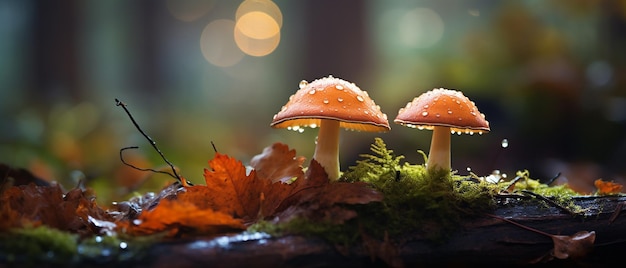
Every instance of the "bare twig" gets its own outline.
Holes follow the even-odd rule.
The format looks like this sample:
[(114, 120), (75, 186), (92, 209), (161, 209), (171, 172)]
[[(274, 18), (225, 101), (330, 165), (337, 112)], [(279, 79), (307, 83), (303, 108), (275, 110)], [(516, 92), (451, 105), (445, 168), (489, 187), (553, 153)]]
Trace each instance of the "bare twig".
[(214, 152), (216, 152), (217, 154), (218, 151), (213, 141), (211, 141), (211, 144), (214, 150)]
[(554, 177), (550, 179), (546, 182), (544, 183), (547, 185), (548, 185), (552, 184), (555, 180), (561, 176), (561, 172), (558, 172)]
[(130, 147), (125, 147), (120, 149), (119, 154), (120, 152), (120, 159), (122, 163), (128, 166), (137, 170), (144, 171), (150, 171), (152, 172), (165, 174), (170, 176), (176, 179), (180, 179), (174, 175), (168, 172), (157, 170), (150, 168), (144, 168), (138, 167), (132, 164), (125, 161), (123, 157), (123, 153), (125, 150), (132, 149), (137, 149), (140, 147), (136, 146), (128, 146)]
[(550, 199), (542, 195), (526, 190), (522, 190), (521, 192), (525, 194), (531, 195), (535, 197), (545, 201), (556, 207), (557, 207), (573, 216), (575, 216), (579, 214), (575, 212)]
[(543, 235), (550, 237), (553, 237), (553, 235), (539, 230), (516, 222), (503, 217), (487, 213), (485, 213), (485, 215), (504, 221), (517, 226), (524, 229)]
[(116, 106), (121, 106), (127, 114), (136, 128), (149, 142), (152, 146), (158, 153), (161, 157), (170, 167), (173, 173), (171, 174), (167, 172), (159, 171), (153, 169), (149, 169), (139, 168), (133, 165), (131, 165), (124, 161), (122, 155), (123, 151), (127, 149), (134, 149), (139, 148), (135, 146), (123, 148), (120, 151), (120, 157), (123, 163), (129, 166), (139, 170), (148, 171), (167, 174), (177, 179), (181, 184), (186, 185), (191, 185), (191, 183), (183, 178), (177, 173), (176, 169), (172, 163), (168, 160), (156, 145), (156, 142), (145, 133), (140, 127), (133, 117), (130, 112), (127, 108), (125, 103), (122, 102), (116, 98)]

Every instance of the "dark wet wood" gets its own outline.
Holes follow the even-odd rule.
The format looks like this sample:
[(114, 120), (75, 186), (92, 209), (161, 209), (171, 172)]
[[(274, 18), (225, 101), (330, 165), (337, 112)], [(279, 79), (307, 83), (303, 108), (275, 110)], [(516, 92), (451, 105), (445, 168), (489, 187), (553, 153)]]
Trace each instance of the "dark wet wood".
[(177, 268), (204, 265), (215, 267), (377, 267), (393, 266), (398, 267), (413, 267), (419, 265), (443, 265), (447, 266), (492, 265), (523, 266), (531, 264), (557, 266), (579, 266), (606, 264), (615, 262), (626, 247), (626, 217), (624, 213), (626, 197), (581, 197), (574, 200), (575, 204), (585, 209), (583, 213), (576, 215), (545, 202), (527, 202), (528, 200), (513, 198), (500, 198), (500, 204), (493, 214), (554, 235), (571, 235), (580, 231), (595, 231), (596, 237), (593, 250), (584, 258), (576, 260), (568, 259), (564, 260), (556, 259), (540, 261), (543, 257), (547, 256), (553, 247), (552, 238), (538, 234), (490, 216), (486, 216), (466, 222), (463, 229), (453, 234), (445, 243), (435, 244), (425, 239), (416, 237), (400, 245), (395, 245), (397, 250), (394, 258), (384, 260), (370, 257), (369, 251), (362, 246), (356, 246), (349, 249), (335, 247), (320, 239), (297, 236), (272, 237), (262, 234), (238, 234), (210, 239), (199, 239), (161, 244), (154, 247), (147, 254), (147, 266), (163, 266), (176, 264)]

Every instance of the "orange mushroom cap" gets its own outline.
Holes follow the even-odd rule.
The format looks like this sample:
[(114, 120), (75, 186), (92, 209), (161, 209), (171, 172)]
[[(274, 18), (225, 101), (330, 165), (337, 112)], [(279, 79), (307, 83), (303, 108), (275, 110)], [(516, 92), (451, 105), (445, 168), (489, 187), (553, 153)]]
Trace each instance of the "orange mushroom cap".
[(320, 125), (322, 119), (330, 119), (340, 121), (340, 127), (351, 130), (374, 132), (384, 132), (390, 130), (387, 117), (369, 96), (367, 92), (362, 90), (353, 83), (331, 76), (315, 80), (310, 83), (304, 80), (300, 82), (300, 89), (289, 98), (289, 100), (273, 118), (270, 126), (276, 128), (285, 128), (298, 129), (302, 127), (316, 127)]
[(471, 134), (477, 133), (490, 132), (489, 122), (485, 119), (485, 115), (479, 112), (474, 102), (470, 100), (459, 91), (440, 88), (428, 91), (415, 98), (404, 107), (400, 109), (394, 122), (408, 127), (432, 129), (436, 126), (445, 126), (451, 128), (451, 132)]

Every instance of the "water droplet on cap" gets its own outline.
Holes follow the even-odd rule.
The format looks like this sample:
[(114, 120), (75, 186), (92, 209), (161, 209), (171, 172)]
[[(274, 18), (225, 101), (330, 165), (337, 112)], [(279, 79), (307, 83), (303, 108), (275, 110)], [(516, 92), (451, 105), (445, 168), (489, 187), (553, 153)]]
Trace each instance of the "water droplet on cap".
[(509, 145), (509, 143), (507, 139), (503, 139), (501, 143), (502, 148), (507, 148)]
[(301, 89), (307, 86), (308, 84), (309, 83), (305, 80), (301, 80), (299, 83), (299, 88)]

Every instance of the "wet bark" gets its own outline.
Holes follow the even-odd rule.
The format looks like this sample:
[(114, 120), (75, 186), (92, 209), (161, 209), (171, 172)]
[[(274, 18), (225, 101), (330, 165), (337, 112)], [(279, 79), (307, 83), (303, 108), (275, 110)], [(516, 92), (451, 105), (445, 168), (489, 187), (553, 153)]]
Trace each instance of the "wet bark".
[[(491, 265), (524, 266), (528, 265), (573, 266), (583, 266), (613, 263), (626, 246), (626, 217), (624, 213), (626, 197), (576, 197), (574, 203), (585, 210), (579, 214), (573, 214), (565, 209), (543, 201), (529, 202), (524, 198), (507, 198), (501, 197), (498, 208), (492, 213), (498, 217), (486, 216), (464, 222), (462, 229), (453, 234), (444, 243), (436, 243), (424, 238), (407, 234), (411, 238), (401, 244), (380, 241), (344, 248), (332, 245), (319, 238), (308, 238), (300, 236), (271, 237), (264, 234), (237, 234), (215, 238), (199, 239), (160, 244), (151, 248), (146, 257), (147, 262), (138, 266), (155, 266), (174, 265), (181, 267), (208, 265), (215, 267), (315, 267), (413, 267), (419, 265), (443, 265), (448, 266)], [(578, 259), (562, 259), (551, 257), (550, 253), (555, 244), (549, 236), (536, 233), (497, 218), (502, 217), (553, 235), (572, 235), (580, 231), (595, 232), (596, 237), (590, 252)]]

